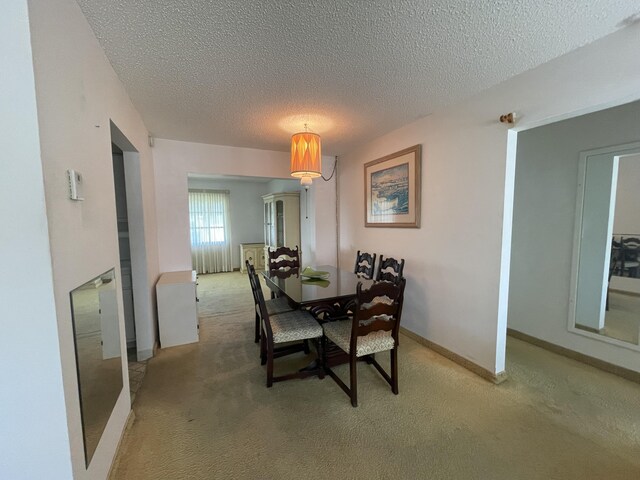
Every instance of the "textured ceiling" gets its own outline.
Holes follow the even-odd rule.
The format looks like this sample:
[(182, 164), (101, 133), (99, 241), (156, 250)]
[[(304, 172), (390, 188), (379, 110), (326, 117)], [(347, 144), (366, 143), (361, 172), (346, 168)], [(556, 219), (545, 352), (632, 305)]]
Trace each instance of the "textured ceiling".
[(308, 127), (323, 136), (323, 154), (341, 154), (366, 141), (462, 99), (610, 33), (637, 19), (638, 0), (464, 0), (373, 0), (334, 0), (306, 2), (287, 0), (241, 1), (223, 0), (77, 0), (151, 133), (160, 138), (287, 151), (291, 134)]

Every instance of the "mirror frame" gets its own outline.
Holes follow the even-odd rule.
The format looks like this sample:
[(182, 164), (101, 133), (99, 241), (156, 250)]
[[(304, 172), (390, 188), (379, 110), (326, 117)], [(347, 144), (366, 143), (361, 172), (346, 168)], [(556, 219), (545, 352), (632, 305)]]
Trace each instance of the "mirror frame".
[[(108, 423), (108, 418), (98, 437), (90, 452), (89, 446), (87, 443), (86, 408), (82, 393), (82, 381), (80, 367), (77, 327), (74, 309), (74, 305), (73, 294), (79, 289), (97, 279), (112, 273), (114, 283), (115, 281), (116, 296), (117, 298), (119, 285), (116, 268), (113, 267), (108, 270), (79, 285), (70, 291), (69, 295), (71, 314), (71, 323), (73, 335), (78, 397), (80, 409), (80, 415), (82, 434), (82, 439), (85, 463), (85, 467), (88, 468), (95, 453)], [(119, 357), (120, 363), (120, 374), (121, 386), (109, 413), (109, 420), (111, 416), (119, 398), (121, 396), (127, 382), (127, 378), (124, 373), (122, 365), (123, 355), (126, 359), (127, 352), (122, 350), (122, 334), (120, 313), (118, 308), (117, 315), (119, 335), (120, 353)]]
[(635, 351), (640, 351), (640, 345), (627, 342), (576, 327), (576, 316), (578, 292), (578, 284), (581, 240), (582, 234), (586, 177), (586, 165), (589, 157), (610, 154), (612, 158), (629, 155), (640, 154), (640, 142), (635, 142), (601, 148), (580, 152), (579, 162), (575, 221), (570, 290), (568, 325), (569, 332)]

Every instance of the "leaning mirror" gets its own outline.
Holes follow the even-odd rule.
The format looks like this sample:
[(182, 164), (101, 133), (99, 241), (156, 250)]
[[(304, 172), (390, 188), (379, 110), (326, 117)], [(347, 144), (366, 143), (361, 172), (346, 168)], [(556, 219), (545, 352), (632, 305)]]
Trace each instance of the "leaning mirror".
[(578, 331), (586, 332), (619, 342), (636, 346), (640, 344), (640, 222), (640, 188), (640, 143), (589, 151), (581, 154), (575, 242), (572, 310), (570, 314), (570, 325)]
[(89, 465), (119, 395), (123, 387), (123, 380), (116, 284), (114, 270), (111, 269), (70, 292), (75, 346), (86, 466)]

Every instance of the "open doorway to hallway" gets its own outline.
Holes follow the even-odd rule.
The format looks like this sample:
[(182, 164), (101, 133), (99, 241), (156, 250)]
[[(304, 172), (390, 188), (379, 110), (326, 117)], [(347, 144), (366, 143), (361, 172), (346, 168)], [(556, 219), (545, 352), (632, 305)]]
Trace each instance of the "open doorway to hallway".
[(122, 290), (123, 306), (127, 353), (129, 368), (129, 383), (132, 403), (140, 386), (146, 370), (146, 360), (153, 355), (153, 345), (155, 341), (155, 333), (150, 320), (153, 318), (150, 309), (150, 292), (146, 270), (147, 262), (147, 254), (144, 232), (144, 217), (139, 153), (133, 145), (115, 125), (111, 122), (111, 144), (119, 251), (119, 277), (117, 281)]
[[(640, 304), (639, 278), (634, 278), (635, 269), (623, 269), (614, 257), (621, 253), (616, 247), (625, 237), (640, 237), (640, 195), (628, 195), (626, 181), (640, 177), (640, 162), (626, 162), (640, 151), (640, 101), (627, 104), (518, 132), (515, 175), (508, 322), (509, 334), (520, 336), (634, 379), (640, 379), (640, 347), (637, 341), (640, 324), (640, 310), (620, 311)], [(620, 176), (619, 165), (624, 167)]]

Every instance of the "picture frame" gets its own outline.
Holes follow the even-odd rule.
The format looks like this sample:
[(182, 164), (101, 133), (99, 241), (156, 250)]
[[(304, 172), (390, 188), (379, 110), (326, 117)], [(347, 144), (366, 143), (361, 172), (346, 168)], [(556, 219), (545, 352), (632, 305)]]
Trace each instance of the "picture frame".
[(387, 227), (420, 228), (421, 182), (421, 145), (418, 144), (364, 164), (365, 200), (365, 227)]

